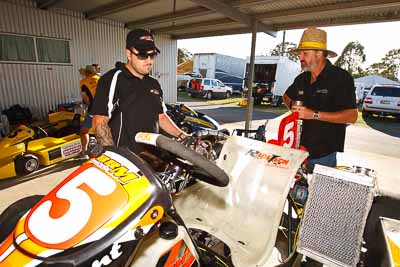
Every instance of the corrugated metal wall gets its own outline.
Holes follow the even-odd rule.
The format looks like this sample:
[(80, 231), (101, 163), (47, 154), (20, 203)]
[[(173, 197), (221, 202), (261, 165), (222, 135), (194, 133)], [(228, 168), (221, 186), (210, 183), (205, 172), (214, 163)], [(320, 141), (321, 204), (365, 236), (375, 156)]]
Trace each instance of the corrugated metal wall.
[[(103, 73), (112, 68), (116, 61), (125, 61), (125, 38), (128, 30), (120, 23), (103, 19), (87, 20), (80, 13), (64, 10), (55, 10), (47, 11), (33, 8), (32, 1), (18, 1), (10, 2), (0, 1), (0, 32), (23, 34), (46, 37), (62, 38), (70, 40), (71, 64), (64, 65), (44, 64), (20, 64), (0, 63), (0, 109), (4, 109), (14, 104), (19, 104), (29, 107), (34, 115), (43, 118), (50, 109), (55, 109), (58, 104), (66, 101), (71, 97), (80, 97), (79, 82), (80, 76), (77, 69), (88, 64), (99, 63)], [(176, 101), (176, 67), (177, 41), (164, 37), (156, 37), (156, 42), (162, 53), (156, 60), (152, 73), (158, 78), (165, 93), (165, 100), (169, 102)]]
[(155, 36), (154, 38), (157, 46), (160, 50), (162, 54), (158, 55), (155, 61), (153, 69), (153, 76), (158, 79), (160, 83), (164, 93), (164, 98), (165, 102), (176, 102), (177, 98), (177, 81), (176, 77), (177, 73), (177, 40), (172, 40), (165, 36)]

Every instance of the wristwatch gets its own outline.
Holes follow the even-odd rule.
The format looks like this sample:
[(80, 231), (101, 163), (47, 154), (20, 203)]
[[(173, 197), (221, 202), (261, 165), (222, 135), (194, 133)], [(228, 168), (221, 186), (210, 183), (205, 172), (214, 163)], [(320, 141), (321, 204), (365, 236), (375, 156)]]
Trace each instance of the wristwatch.
[(319, 112), (317, 111), (316, 110), (313, 114), (313, 118), (314, 120), (318, 120), (319, 118)]

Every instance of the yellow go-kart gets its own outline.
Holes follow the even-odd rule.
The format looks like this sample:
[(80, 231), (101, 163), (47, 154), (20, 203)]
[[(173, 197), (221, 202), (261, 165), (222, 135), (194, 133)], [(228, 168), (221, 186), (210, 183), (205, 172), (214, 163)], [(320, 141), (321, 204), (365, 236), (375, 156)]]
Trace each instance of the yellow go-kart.
[(18, 175), (25, 175), (36, 171), (40, 165), (47, 166), (77, 156), (82, 150), (81, 140), (79, 134), (80, 118), (79, 114), (73, 115), (72, 119), (66, 118), (64, 114), (53, 113), (56, 117), (49, 116), (50, 123), (46, 125), (31, 127), (20, 125), (7, 136), (0, 140), (0, 179), (11, 177)]

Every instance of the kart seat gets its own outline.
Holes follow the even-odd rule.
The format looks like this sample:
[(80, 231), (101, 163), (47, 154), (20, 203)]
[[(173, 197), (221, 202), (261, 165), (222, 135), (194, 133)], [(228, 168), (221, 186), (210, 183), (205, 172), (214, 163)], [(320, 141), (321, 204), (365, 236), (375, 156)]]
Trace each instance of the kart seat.
[(75, 114), (69, 125), (63, 128), (62, 128), (55, 133), (54, 136), (55, 137), (59, 138), (62, 137), (72, 134), (77, 133), (79, 133), (80, 127), (80, 114)]
[(200, 182), (186, 189), (174, 201), (175, 207), (189, 228), (200, 229), (213, 235), (228, 245), (231, 250), (233, 265), (238, 266), (270, 266), (269, 258), (274, 247), (280, 221), (289, 189), (298, 168), (307, 156), (306, 152), (269, 144), (255, 140), (238, 136), (232, 136), (227, 139), (217, 163), (231, 177), (228, 187), (216, 187)]
[(42, 128), (38, 126), (34, 127), (33, 126), (34, 134), (34, 139), (38, 139), (46, 137), (48, 137), (48, 133)]

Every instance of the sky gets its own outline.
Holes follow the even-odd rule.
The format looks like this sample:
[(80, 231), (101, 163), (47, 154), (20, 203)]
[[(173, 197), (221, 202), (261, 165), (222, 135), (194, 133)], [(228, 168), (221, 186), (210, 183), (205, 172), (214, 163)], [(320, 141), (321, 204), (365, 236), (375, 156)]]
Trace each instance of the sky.
[[(365, 47), (364, 52), (366, 56), (366, 62), (362, 65), (365, 68), (372, 64), (380, 61), (390, 49), (400, 49), (400, 22), (390, 22), (384, 23), (364, 24), (346, 26), (324, 27), (320, 28), (327, 32), (327, 47), (340, 55), (346, 45), (352, 41), (358, 41)], [(251, 45), (251, 34), (234, 35), (192, 39), (178, 40), (178, 48), (185, 48), (192, 53), (218, 53), (241, 58), (245, 58), (250, 55)], [(262, 55), (269, 54), (270, 50), (278, 44), (282, 42), (283, 33), (281, 30), (275, 38), (261, 32), (257, 33), (256, 50), (256, 55)], [(294, 30), (286, 31), (285, 41), (294, 43), (298, 45), (304, 29), (299, 30)], [(337, 60), (333, 57), (332, 62)]]

